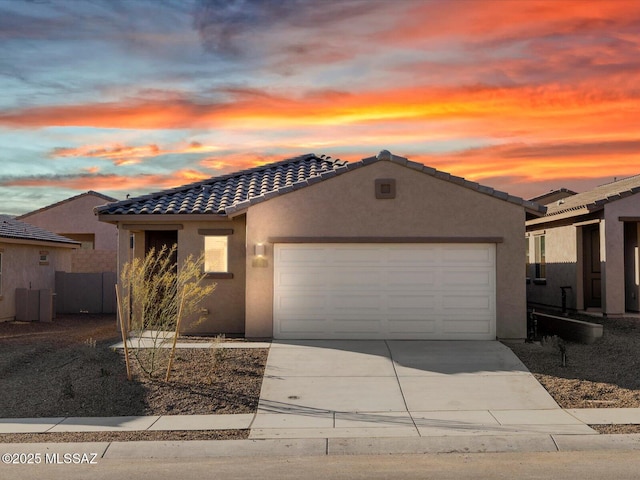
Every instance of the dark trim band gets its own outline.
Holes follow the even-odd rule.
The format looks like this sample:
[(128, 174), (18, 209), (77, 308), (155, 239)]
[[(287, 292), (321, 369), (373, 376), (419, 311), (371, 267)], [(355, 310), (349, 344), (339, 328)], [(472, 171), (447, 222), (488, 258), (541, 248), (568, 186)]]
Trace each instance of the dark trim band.
[(467, 244), (474, 243), (504, 243), (504, 237), (269, 237), (268, 241), (271, 243), (463, 243)]

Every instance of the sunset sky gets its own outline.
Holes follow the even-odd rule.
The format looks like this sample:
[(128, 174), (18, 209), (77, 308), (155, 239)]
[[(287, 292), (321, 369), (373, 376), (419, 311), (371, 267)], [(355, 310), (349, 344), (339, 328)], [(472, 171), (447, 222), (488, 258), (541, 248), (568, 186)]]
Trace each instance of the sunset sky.
[(0, 213), (20, 214), (92, 189), (118, 198), (155, 191), (306, 153), (324, 154), (351, 161), (377, 154), (382, 149), (527, 199), (563, 186), (580, 192), (611, 180), (640, 173), (640, 5), (639, 1), (594, 0), (270, 0), (0, 0)]

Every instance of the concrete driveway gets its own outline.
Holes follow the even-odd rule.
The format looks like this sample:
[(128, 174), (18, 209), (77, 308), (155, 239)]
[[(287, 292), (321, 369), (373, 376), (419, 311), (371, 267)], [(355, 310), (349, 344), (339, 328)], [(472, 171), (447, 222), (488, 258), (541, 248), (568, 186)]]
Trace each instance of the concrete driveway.
[(258, 412), (252, 426), (250, 438), (350, 437), (357, 436), (408, 436), (540, 433), (596, 433), (574, 417), (562, 410), (507, 346), (494, 341), (274, 341), (270, 350), (260, 397)]

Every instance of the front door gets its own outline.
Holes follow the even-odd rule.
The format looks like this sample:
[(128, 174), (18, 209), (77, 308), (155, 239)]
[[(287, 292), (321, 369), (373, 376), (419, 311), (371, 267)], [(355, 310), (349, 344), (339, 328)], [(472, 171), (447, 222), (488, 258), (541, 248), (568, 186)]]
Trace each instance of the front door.
[(601, 285), (601, 270), (600, 247), (600, 234), (599, 225), (584, 227), (583, 234), (583, 244), (584, 290), (585, 298), (584, 300), (585, 308), (601, 308), (602, 304)]
[[(170, 251), (173, 245), (177, 244), (178, 236), (177, 230), (168, 230), (166, 231), (162, 230), (158, 231), (150, 230), (145, 232), (145, 254), (148, 254), (152, 248), (157, 253), (161, 251), (164, 247), (166, 251)], [(174, 252), (174, 258), (172, 263), (177, 263), (177, 252)]]

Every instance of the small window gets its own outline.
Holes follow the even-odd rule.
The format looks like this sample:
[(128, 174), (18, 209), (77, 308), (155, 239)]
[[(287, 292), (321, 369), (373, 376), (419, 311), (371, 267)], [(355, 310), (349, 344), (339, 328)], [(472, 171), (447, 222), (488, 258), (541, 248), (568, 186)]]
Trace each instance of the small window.
[(546, 279), (546, 263), (545, 240), (545, 235), (540, 235), (535, 237), (535, 275), (536, 279)]
[(80, 248), (87, 250), (91, 250), (95, 249), (95, 234), (83, 234), (65, 233), (61, 233), (61, 235), (81, 243)]
[(39, 254), (39, 264), (43, 266), (49, 265), (49, 252), (47, 251), (40, 251)]
[(204, 243), (205, 249), (204, 268), (206, 273), (224, 273), (228, 272), (228, 236), (205, 236)]

